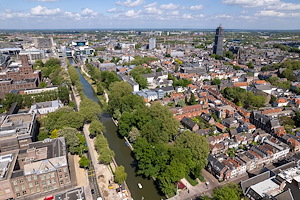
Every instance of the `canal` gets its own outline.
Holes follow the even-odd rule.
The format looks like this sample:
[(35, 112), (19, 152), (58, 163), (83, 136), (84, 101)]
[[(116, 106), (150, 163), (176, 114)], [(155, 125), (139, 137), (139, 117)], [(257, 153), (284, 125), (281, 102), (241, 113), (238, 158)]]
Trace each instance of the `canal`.
[[(130, 149), (125, 145), (124, 139), (120, 138), (117, 133), (117, 128), (111, 118), (108, 114), (102, 113), (100, 120), (102, 122), (106, 129), (104, 133), (109, 143), (110, 148), (115, 152), (115, 159), (118, 165), (123, 165), (127, 174), (128, 174), (126, 182), (128, 186), (132, 196), (133, 200), (142, 200), (140, 199), (149, 200), (156, 200), (165, 199), (165, 196), (160, 195), (157, 190), (153, 180), (151, 179), (145, 179), (140, 176), (137, 176), (135, 171), (134, 162), (135, 161), (131, 153), (132, 153)], [(79, 69), (76, 69), (80, 76), (80, 80), (83, 86), (85, 95), (89, 98), (93, 100), (98, 103), (100, 103), (90, 84), (89, 84), (81, 74)], [(142, 183), (142, 189), (138, 188), (138, 183)]]

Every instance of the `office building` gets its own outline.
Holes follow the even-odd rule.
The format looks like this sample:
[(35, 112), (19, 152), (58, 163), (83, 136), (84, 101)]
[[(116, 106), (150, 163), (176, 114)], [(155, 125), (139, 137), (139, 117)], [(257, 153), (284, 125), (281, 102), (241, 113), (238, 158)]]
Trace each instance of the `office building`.
[(222, 27), (221, 28), (221, 24), (216, 30), (215, 40), (213, 48), (213, 54), (218, 54), (216, 55), (222, 56), (223, 54), (223, 45), (224, 35), (224, 31)]
[(156, 38), (150, 38), (149, 41), (149, 50), (155, 49), (156, 47)]

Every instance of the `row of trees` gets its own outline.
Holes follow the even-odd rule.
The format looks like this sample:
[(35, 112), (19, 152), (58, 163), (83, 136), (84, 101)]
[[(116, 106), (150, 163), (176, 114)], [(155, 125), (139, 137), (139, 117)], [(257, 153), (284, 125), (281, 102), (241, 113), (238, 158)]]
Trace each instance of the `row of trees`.
[(36, 70), (41, 70), (42, 74), (43, 77), (50, 78), (53, 85), (60, 85), (64, 83), (68, 84), (68, 86), (70, 82), (68, 78), (68, 74), (64, 69), (60, 67), (61, 62), (59, 59), (55, 58), (49, 58), (44, 64), (42, 60), (37, 60), (33, 66)]
[(238, 87), (234, 88), (226, 87), (225, 89), (221, 91), (225, 98), (226, 98), (235, 103), (239, 106), (243, 106), (247, 108), (250, 106), (257, 107), (263, 107), (267, 101), (267, 99), (265, 96), (259, 95), (255, 95), (253, 92), (249, 91), (248, 92), (244, 89)]
[(202, 168), (206, 165), (209, 148), (205, 138), (189, 131), (178, 134), (178, 122), (173, 118), (173, 114), (165, 107), (158, 103), (154, 103), (150, 107), (146, 106), (143, 98), (132, 94), (132, 88), (128, 83), (122, 82), (115, 82), (110, 87), (110, 100), (108, 106), (109, 113), (119, 120), (119, 125), (118, 130), (121, 135), (128, 137), (133, 144), (134, 148), (134, 154), (137, 161), (137, 170), (139, 174), (149, 178), (153, 177), (156, 178), (158, 185), (162, 192), (170, 196), (174, 195), (176, 191), (175, 183), (182, 178), (188, 176), (200, 177)]
[(239, 185), (233, 183), (229, 183), (229, 184), (214, 189), (211, 196), (212, 196), (212, 198), (205, 196), (201, 197), (201, 200), (240, 200), (242, 196), (242, 191)]
[(59, 86), (57, 91), (50, 91), (44, 92), (37, 94), (24, 94), (24, 95), (12, 93), (7, 93), (3, 98), (1, 101), (4, 110), (8, 111), (13, 103), (17, 102), (19, 107), (22, 108), (27, 108), (34, 104), (34, 103), (48, 101), (59, 99), (65, 104), (69, 103), (69, 90), (68, 86), (64, 85), (65, 86)]

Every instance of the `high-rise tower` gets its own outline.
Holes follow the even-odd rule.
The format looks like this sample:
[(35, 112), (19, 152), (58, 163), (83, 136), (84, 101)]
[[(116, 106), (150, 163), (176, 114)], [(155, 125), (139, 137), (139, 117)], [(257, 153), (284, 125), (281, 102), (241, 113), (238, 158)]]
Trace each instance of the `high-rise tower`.
[(223, 54), (223, 45), (224, 35), (224, 31), (222, 27), (221, 28), (221, 24), (216, 30), (215, 40), (213, 48), (213, 54), (216, 54), (222, 56)]
[(149, 41), (149, 50), (155, 49), (156, 47), (156, 38), (150, 38)]

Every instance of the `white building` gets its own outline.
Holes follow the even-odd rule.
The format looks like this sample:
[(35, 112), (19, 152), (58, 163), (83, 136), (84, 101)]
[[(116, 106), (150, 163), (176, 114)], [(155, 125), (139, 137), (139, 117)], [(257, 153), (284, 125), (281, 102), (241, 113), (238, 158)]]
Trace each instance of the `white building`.
[(149, 41), (149, 50), (155, 49), (156, 47), (156, 38), (150, 38)]
[(28, 113), (34, 113), (43, 115), (48, 113), (53, 112), (60, 108), (64, 106), (60, 100), (53, 100), (55, 101), (51, 101), (36, 103), (33, 105), (31, 107)]

